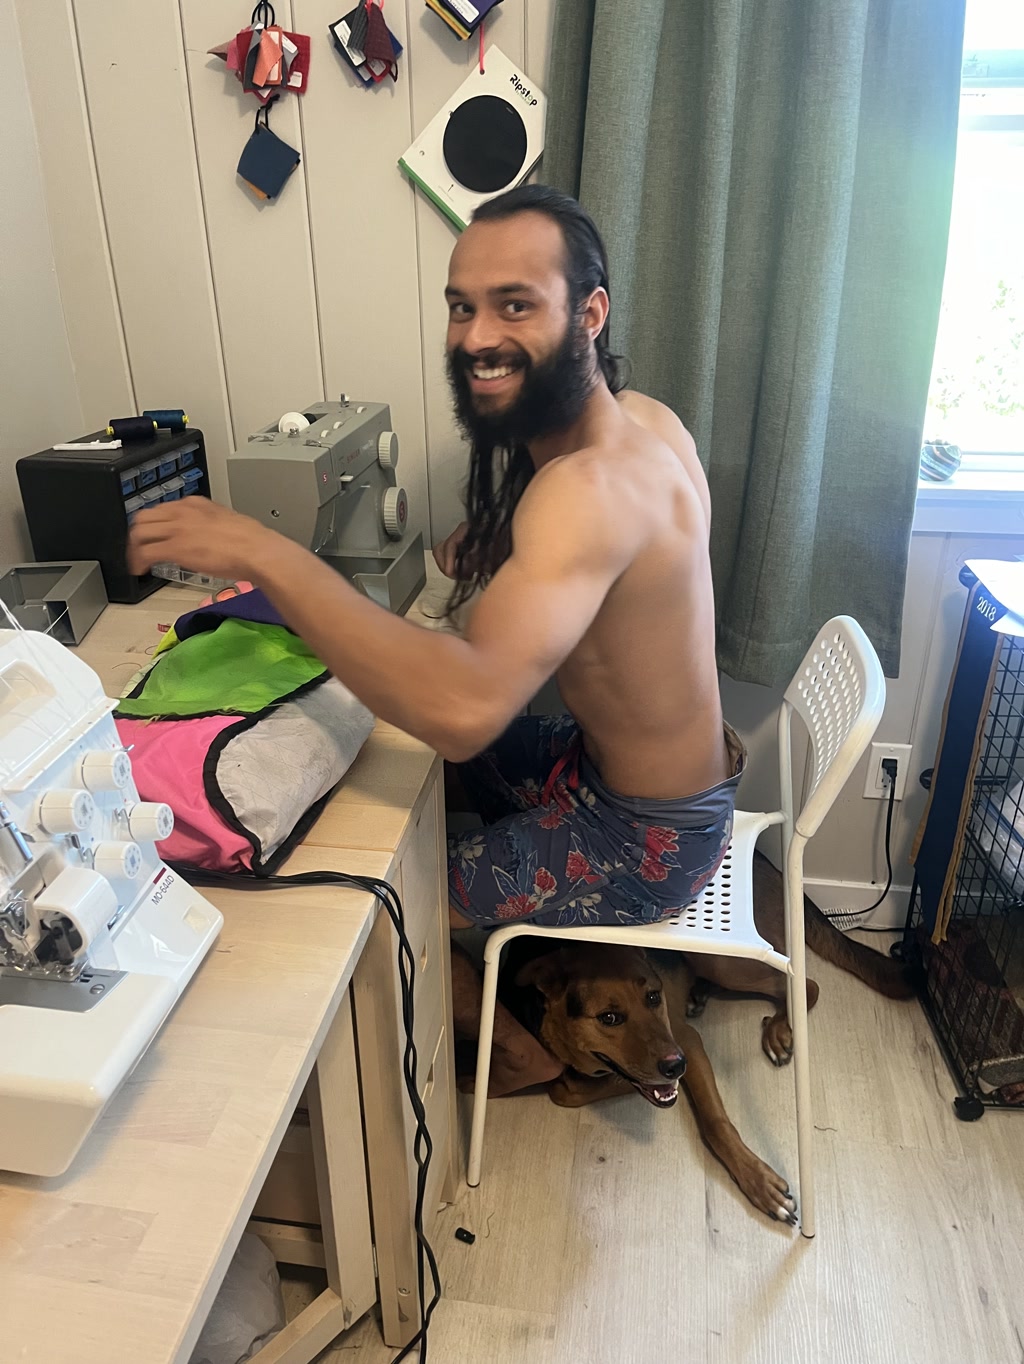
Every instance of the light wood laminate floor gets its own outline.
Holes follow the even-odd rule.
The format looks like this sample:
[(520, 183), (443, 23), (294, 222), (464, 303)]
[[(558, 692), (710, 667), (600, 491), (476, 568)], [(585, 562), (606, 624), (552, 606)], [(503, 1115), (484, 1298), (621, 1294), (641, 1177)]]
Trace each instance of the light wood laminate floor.
[[(431, 1329), (430, 1358), (436, 1364), (867, 1364), (960, 1364), (1024, 1362), (1024, 1114), (988, 1112), (978, 1124), (962, 1125), (952, 1114), (953, 1085), (918, 1004), (890, 1002), (812, 957), (823, 998), (811, 1018), (820, 1234), (811, 1243), (754, 1213), (700, 1142), (686, 1101), (660, 1113), (635, 1096), (575, 1111), (559, 1110), (543, 1095), (497, 1101), (489, 1108), (483, 1184), (475, 1191), (462, 1184), (456, 1204), (441, 1216), (436, 1243), (446, 1292)], [(699, 1025), (728, 1109), (750, 1146), (789, 1177), (796, 1177), (792, 1072), (774, 1070), (759, 1050), (760, 1002), (712, 1000)], [(322, 1364), (383, 1364), (393, 1358), (368, 1318), (323, 1355)], [(472, 1247), (453, 1239), (458, 1225), (477, 1233)], [(462, 1098), (463, 1154), (468, 1137), (469, 1103)], [(298, 1302), (310, 1289), (290, 1283), (287, 1296)]]

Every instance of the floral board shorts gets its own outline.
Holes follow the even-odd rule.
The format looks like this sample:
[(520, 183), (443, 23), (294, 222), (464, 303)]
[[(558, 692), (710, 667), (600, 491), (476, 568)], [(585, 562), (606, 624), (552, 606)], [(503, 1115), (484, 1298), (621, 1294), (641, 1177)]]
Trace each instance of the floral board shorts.
[(654, 923), (675, 913), (699, 895), (718, 870), (731, 840), (736, 791), (746, 759), (741, 742), (727, 725), (726, 739), (733, 776), (707, 791), (680, 800), (666, 801), (625, 797), (608, 790), (585, 755), (579, 728), (571, 716), (520, 716), (492, 748), (457, 769), (472, 804), (485, 821), (485, 827), (449, 838), (449, 892), (451, 905), (480, 928), (526, 919), (549, 927)]

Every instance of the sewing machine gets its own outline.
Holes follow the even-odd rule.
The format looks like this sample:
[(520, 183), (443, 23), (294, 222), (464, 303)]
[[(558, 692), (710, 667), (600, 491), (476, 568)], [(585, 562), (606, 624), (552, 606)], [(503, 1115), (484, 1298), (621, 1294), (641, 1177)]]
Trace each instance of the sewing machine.
[(245, 447), (228, 458), (227, 465), (232, 507), (314, 551), (382, 606), (403, 614), (425, 584), (423, 535), (409, 535), (408, 495), (397, 483), (398, 437), (391, 427), (390, 409), (386, 404), (352, 402), (343, 394), (340, 401), (315, 404), (302, 412), (286, 413), (277, 424), (253, 433)]
[(129, 755), (121, 745), (111, 713), (114, 708), (91, 669), (56, 640), (40, 633), (0, 629), (0, 1169), (50, 1176), (65, 1172), (111, 1097), (142, 1056), (218, 934), (223, 919), (219, 912), (163, 864), (154, 844), (170, 835), (174, 820), (168, 805), (139, 801)]

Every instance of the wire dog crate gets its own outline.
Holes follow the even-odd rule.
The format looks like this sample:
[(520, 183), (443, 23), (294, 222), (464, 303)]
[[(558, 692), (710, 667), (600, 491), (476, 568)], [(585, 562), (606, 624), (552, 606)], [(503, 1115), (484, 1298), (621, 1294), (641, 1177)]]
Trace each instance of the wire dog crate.
[[(932, 795), (919, 840), (916, 875), (901, 955), (917, 966), (923, 1004), (961, 1092), (954, 1107), (963, 1120), (979, 1119), (986, 1107), (1024, 1108), (1024, 845), (1024, 638), (992, 632), (992, 622), (1003, 612), (967, 568), (960, 579), (971, 589), (961, 646), (948, 697), (945, 731), (931, 782)], [(942, 854), (947, 845), (953, 853), (943, 866)]]

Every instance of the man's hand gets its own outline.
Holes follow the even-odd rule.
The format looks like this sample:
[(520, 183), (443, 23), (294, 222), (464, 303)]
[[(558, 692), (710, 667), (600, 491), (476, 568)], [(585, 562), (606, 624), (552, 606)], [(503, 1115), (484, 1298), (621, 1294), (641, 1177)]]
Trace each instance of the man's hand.
[(162, 504), (136, 514), (129, 534), (127, 560), (129, 572), (141, 575), (156, 563), (170, 562), (192, 571), (235, 580), (244, 579), (258, 582), (261, 569), (279, 536), (252, 520), (200, 496), (191, 496), (180, 501)]
[(457, 575), (457, 552), (468, 530), (468, 523), (463, 521), (451, 534), (438, 544), (433, 547), (433, 556), (440, 569), (448, 578), (455, 579)]

